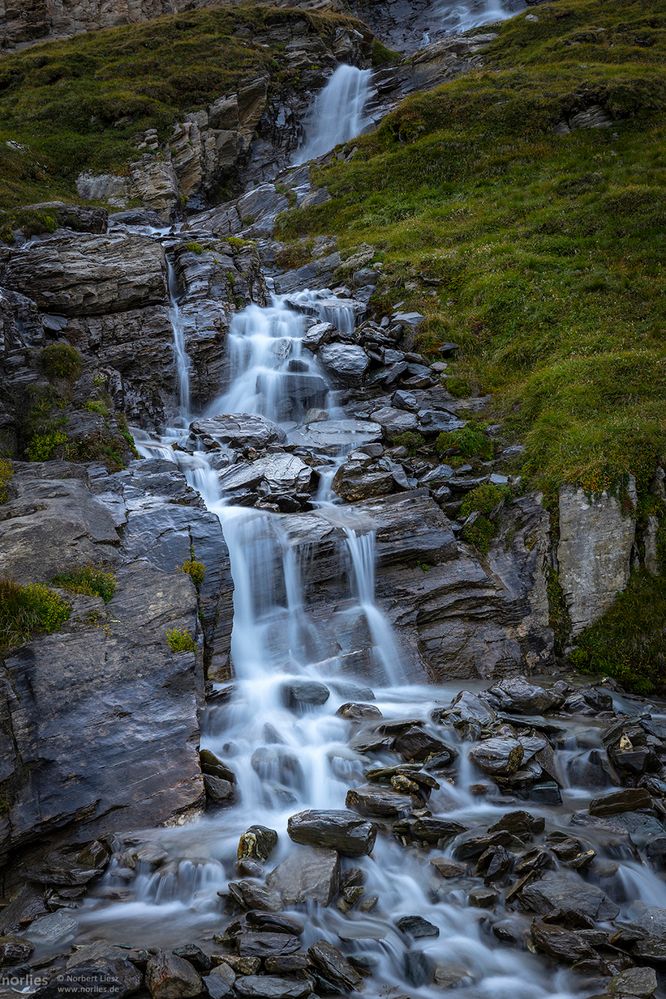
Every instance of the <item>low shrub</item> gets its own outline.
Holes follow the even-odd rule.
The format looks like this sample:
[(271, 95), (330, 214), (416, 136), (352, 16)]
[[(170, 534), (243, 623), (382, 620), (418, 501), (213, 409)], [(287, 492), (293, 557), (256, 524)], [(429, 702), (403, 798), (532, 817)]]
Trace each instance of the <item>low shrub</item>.
[(467, 517), (475, 511), (489, 517), (501, 503), (511, 495), (511, 486), (489, 483), (485, 483), (468, 492), (461, 503), (460, 512), (461, 517)]
[(0, 580), (0, 655), (4, 655), (10, 650), (28, 642), (37, 634), (55, 632), (69, 618), (71, 609), (62, 597), (45, 585), (36, 583), (21, 585), (12, 580), (4, 578)]
[(190, 576), (197, 590), (199, 590), (205, 578), (206, 568), (203, 562), (199, 561), (194, 558), (185, 561), (182, 566), (182, 571)]
[(437, 452), (441, 457), (451, 451), (457, 452), (466, 459), (477, 458), (484, 460), (490, 460), (493, 456), (493, 447), (492, 442), (485, 433), (482, 425), (469, 423), (463, 428), (449, 432), (443, 432), (438, 435), (435, 446)]
[(26, 449), (26, 455), (29, 461), (39, 462), (51, 460), (57, 448), (67, 444), (68, 440), (66, 433), (62, 431), (50, 431), (48, 432), (35, 434), (31, 439)]
[(166, 636), (167, 643), (170, 650), (175, 653), (188, 652), (196, 652), (197, 648), (197, 644), (195, 639), (187, 629), (174, 628), (167, 631)]
[(92, 566), (84, 566), (56, 576), (51, 580), (53, 584), (74, 593), (101, 597), (106, 604), (112, 599), (116, 589), (116, 579), (114, 573)]
[(67, 343), (59, 342), (50, 344), (43, 349), (40, 356), (40, 362), (42, 370), (51, 381), (58, 378), (74, 381), (80, 376), (83, 365), (81, 356), (76, 348)]

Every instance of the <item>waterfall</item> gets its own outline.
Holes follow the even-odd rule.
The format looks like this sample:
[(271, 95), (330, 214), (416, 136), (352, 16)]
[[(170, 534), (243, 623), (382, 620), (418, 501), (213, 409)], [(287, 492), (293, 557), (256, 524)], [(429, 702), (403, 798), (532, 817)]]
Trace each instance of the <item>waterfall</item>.
[(343, 64), (337, 68), (330, 79), (316, 98), (305, 125), (305, 140), (295, 155), (294, 163), (298, 164), (320, 157), (338, 145), (359, 135), (367, 123), (364, 112), (370, 93), (371, 70), (362, 70), (350, 65)]
[(325, 407), (329, 389), (313, 355), (303, 348), (302, 341), (305, 331), (305, 316), (289, 308), (281, 298), (275, 297), (270, 307), (249, 306), (233, 318), (228, 338), (229, 376), (227, 389), (211, 403), (207, 410), (209, 415), (238, 412), (262, 415), (277, 422), (301, 419), (309, 409)]
[(179, 304), (179, 295), (177, 279), (173, 261), (167, 257), (167, 271), (169, 298), (169, 318), (173, 332), (174, 351), (178, 393), (178, 417), (187, 422), (191, 409), (191, 402), (190, 379), (191, 363), (186, 349), (184, 331), (184, 323)]

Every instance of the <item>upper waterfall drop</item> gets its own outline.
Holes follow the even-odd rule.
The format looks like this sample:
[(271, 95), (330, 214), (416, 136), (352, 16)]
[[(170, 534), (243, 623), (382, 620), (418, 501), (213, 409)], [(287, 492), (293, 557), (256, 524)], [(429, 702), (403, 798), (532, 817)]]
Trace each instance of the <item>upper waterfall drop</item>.
[(315, 99), (305, 124), (305, 140), (294, 156), (294, 164), (300, 164), (323, 155), (339, 144), (358, 136), (366, 126), (367, 120), (364, 114), (370, 93), (371, 70), (363, 70), (347, 64), (339, 66)]

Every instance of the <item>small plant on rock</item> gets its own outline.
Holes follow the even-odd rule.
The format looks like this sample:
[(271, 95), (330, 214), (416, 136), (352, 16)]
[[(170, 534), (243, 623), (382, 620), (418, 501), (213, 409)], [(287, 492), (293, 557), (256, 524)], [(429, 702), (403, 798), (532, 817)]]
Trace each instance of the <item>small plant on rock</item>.
[(495, 535), (496, 531), (495, 515), (499, 507), (511, 494), (510, 486), (490, 483), (486, 483), (477, 487), (466, 495), (461, 504), (459, 515), (462, 519), (468, 519), (463, 528), (462, 535), (463, 539), (484, 554), (488, 552), (492, 539)]
[(185, 561), (182, 566), (182, 571), (189, 575), (198, 591), (200, 589), (205, 577), (206, 568), (203, 562), (199, 561), (193, 557)]
[(195, 639), (187, 629), (173, 628), (168, 631), (166, 635), (166, 639), (170, 650), (175, 653), (188, 652), (196, 652), (197, 648), (197, 644)]
[(116, 579), (113, 573), (91, 566), (85, 566), (58, 575), (51, 580), (53, 584), (71, 592), (91, 596), (98, 596), (107, 604), (112, 598), (116, 589)]
[(45, 585), (36, 583), (25, 585), (21, 585), (10, 579), (0, 579), (0, 656), (27, 642), (36, 634), (55, 632), (69, 618), (71, 609), (63, 598)]
[(451, 451), (456, 452), (466, 459), (477, 458), (484, 460), (490, 460), (493, 456), (493, 447), (492, 442), (487, 436), (482, 426), (470, 423), (463, 428), (453, 431), (440, 433), (435, 444), (435, 449), (440, 456), (444, 456)]
[(69, 381), (74, 381), (80, 376), (83, 365), (81, 356), (76, 348), (67, 343), (58, 342), (49, 345), (43, 349), (40, 358), (41, 367), (49, 380), (60, 379), (65, 379)]
[(47, 461), (52, 459), (56, 450), (68, 442), (67, 435), (62, 431), (51, 431), (49, 432), (35, 434), (30, 441), (26, 449), (26, 455), (29, 460), (35, 462)]

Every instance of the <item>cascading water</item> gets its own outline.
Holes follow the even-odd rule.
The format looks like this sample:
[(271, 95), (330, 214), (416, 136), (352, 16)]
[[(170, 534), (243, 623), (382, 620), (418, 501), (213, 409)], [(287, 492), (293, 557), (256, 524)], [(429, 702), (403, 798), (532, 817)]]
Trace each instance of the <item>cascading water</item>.
[(168, 288), (170, 301), (169, 310), (169, 317), (173, 332), (175, 364), (178, 392), (178, 417), (183, 421), (187, 421), (191, 409), (190, 372), (191, 364), (185, 343), (184, 325), (179, 303), (179, 291), (175, 267), (173, 261), (167, 257), (167, 268)]
[(233, 318), (228, 339), (229, 381), (227, 389), (210, 404), (207, 411), (211, 416), (220, 413), (238, 413), (259, 414), (277, 422), (301, 419), (309, 409), (326, 406), (329, 388), (313, 356), (303, 348), (302, 341), (305, 331), (305, 316), (288, 308), (283, 299), (275, 296), (270, 307), (250, 306)]
[(370, 94), (371, 70), (363, 70), (350, 65), (339, 65), (316, 99), (305, 126), (305, 139), (294, 159), (294, 164), (300, 164), (323, 155), (339, 144), (354, 138), (360, 134), (367, 124), (364, 113)]
[[(209, 703), (203, 724), (203, 746), (217, 754), (236, 775), (236, 798), (230, 807), (184, 826), (146, 832), (134, 856), (131, 847), (116, 855), (103, 885), (83, 910), (82, 923), (89, 936), (148, 946), (176, 946), (217, 934), (225, 924), (220, 897), (237, 877), (236, 854), (239, 836), (258, 821), (278, 831), (279, 842), (270, 864), (279, 864), (294, 848), (286, 833), (288, 817), (303, 809), (344, 808), (347, 790), (364, 782), (369, 760), (350, 741), (350, 723), (336, 712), (344, 702), (373, 700), (368, 681), (375, 687), (374, 705), (389, 719), (428, 719), (437, 702), (444, 703), (459, 689), (405, 684), (399, 645), (389, 621), (376, 601), (376, 535), (372, 524), (362, 523), (332, 495), (332, 480), (342, 454), (355, 443), (341, 444), (337, 457), (326, 450), (314, 511), (288, 517), (235, 505), (221, 493), (218, 473), (208, 453), (184, 450), (191, 413), (190, 372), (172, 264), (169, 275), (180, 425), (156, 440), (137, 434), (139, 453), (173, 461), (220, 519), (231, 561), (234, 612), (231, 648), (234, 681)], [(451, 976), (453, 997), (472, 985), (478, 999), (567, 999), (584, 993), (568, 972), (553, 973), (537, 957), (524, 951), (500, 947), (484, 927), (487, 911), (468, 906), (466, 881), (434, 882), (428, 852), (403, 846), (390, 836), (379, 836), (372, 856), (356, 861), (365, 876), (366, 909), (310, 908), (302, 940), (304, 950), (322, 936), (345, 947), (372, 970), (374, 994), (390, 995), (389, 988), (425, 999), (440, 997), (443, 982), (432, 984), (423, 969), (435, 965)], [(288, 435), (298, 434), (299, 425), (312, 409), (334, 416), (329, 381), (304, 345), (305, 313), (330, 321), (346, 333), (354, 329), (354, 310), (328, 293), (304, 291), (288, 299), (276, 297), (269, 307), (250, 306), (234, 318), (227, 341), (229, 378), (224, 392), (208, 407), (208, 414), (259, 414), (282, 424)], [(474, 794), (473, 787), (481, 778), (470, 755), (471, 743), (459, 738), (454, 783), (442, 778), (428, 802), (432, 814), (472, 827), (494, 821), (517, 804)], [(312, 549), (309, 534), (300, 527), (306, 517), (310, 529), (335, 536), (340, 576), (340, 590), (325, 615), (312, 596)], [(618, 866), (618, 903), (630, 906), (632, 894), (651, 904), (664, 904), (664, 890), (656, 878), (628, 858)], [(395, 927), (397, 918), (416, 914), (431, 923), (437, 935), (411, 941)], [(360, 668), (350, 677), (341, 638), (353, 633)], [(581, 765), (574, 732), (563, 757), (575, 767)], [(345, 72), (320, 102), (334, 110)], [(373, 764), (395, 765), (395, 759), (378, 745)], [(359, 121), (361, 81), (356, 77), (354, 114)], [(437, 736), (437, 727), (425, 720), (422, 731)], [(531, 814), (549, 814), (547, 809), (530, 803)], [(586, 747), (601, 744), (588, 731)], [(343, 141), (329, 134), (319, 145)], [(451, 858), (452, 847), (437, 851), (440, 857)], [(574, 781), (562, 792), (575, 797)]]

